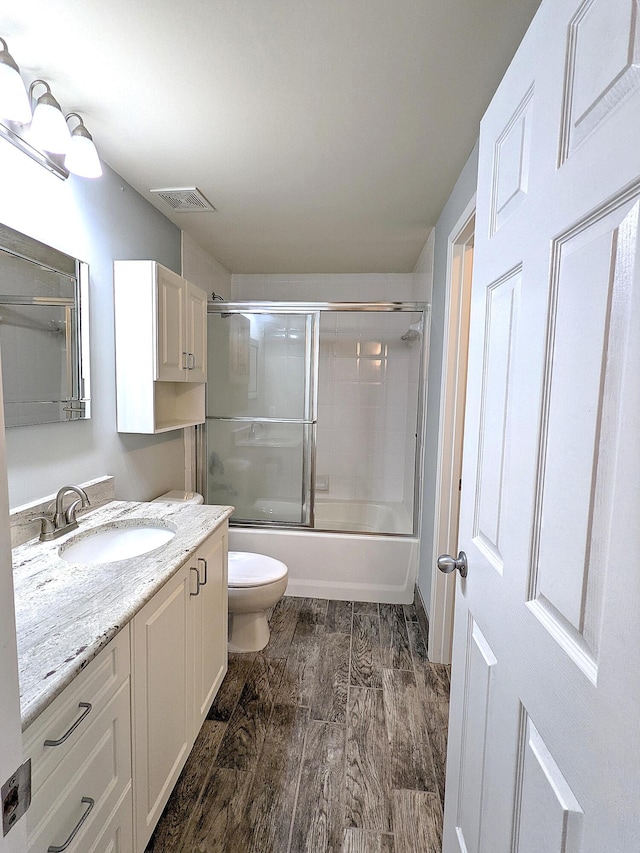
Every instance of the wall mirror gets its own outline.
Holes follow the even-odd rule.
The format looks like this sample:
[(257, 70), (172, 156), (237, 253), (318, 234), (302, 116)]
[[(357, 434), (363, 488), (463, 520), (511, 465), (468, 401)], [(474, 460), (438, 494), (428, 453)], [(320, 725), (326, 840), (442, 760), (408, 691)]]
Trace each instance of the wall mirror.
[(4, 395), (5, 426), (10, 427), (78, 420), (90, 417), (88, 290), (88, 265), (0, 223), (0, 346)]

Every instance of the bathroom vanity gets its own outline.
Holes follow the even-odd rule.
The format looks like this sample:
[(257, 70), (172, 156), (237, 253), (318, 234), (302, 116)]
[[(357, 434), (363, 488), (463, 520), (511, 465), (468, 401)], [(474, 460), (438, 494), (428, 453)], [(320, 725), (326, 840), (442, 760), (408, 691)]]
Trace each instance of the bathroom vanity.
[[(227, 668), (227, 521), (233, 507), (221, 507), (115, 501), (84, 516), (79, 531), (51, 542), (32, 541), (13, 549), (14, 575), (25, 761), (31, 759), (32, 803), (27, 815), (29, 853), (65, 850), (86, 853), (114, 850), (142, 853), (189, 753)], [(99, 527), (120, 527), (136, 523), (136, 518), (176, 530), (172, 539), (162, 547), (133, 558), (114, 562), (72, 563), (60, 556), (68, 541)]]

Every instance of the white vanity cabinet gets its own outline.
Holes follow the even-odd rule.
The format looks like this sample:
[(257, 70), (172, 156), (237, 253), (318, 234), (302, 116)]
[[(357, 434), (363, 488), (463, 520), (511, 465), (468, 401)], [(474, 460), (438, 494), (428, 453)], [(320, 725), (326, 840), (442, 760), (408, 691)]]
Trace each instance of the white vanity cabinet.
[(41, 853), (63, 847), (70, 853), (98, 853), (102, 850), (129, 851), (133, 849), (133, 832), (130, 703), (130, 658), (129, 629), (127, 625), (23, 733), (24, 759), (30, 758), (32, 765), (32, 803), (26, 814), (29, 853)]
[(157, 433), (202, 423), (205, 418), (207, 296), (205, 292), (155, 261), (114, 261), (114, 286), (117, 400), (117, 426), (119, 432), (140, 433)]
[(203, 543), (196, 553), (155, 595), (132, 620), (134, 785), (135, 850), (142, 853), (176, 782), (227, 668), (227, 538), (225, 525)]

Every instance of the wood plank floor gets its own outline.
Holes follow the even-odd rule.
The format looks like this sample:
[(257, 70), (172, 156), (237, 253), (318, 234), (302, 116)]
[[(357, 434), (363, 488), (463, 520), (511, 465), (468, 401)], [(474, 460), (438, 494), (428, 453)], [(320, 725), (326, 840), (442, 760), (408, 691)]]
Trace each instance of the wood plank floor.
[(360, 603), (286, 597), (275, 607), (271, 619), (271, 641), (262, 653), (230, 656), (229, 670), (145, 853), (441, 853), (441, 838), (450, 668), (428, 662), (424, 632), (414, 606)]

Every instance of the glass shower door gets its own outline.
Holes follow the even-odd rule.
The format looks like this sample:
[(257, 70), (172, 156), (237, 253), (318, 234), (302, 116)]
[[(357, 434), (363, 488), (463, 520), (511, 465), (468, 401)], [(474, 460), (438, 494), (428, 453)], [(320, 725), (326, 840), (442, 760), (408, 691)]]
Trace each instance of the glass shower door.
[(311, 451), (315, 421), (313, 354), (314, 313), (262, 313), (250, 310), (234, 311), (226, 307), (208, 315), (208, 368), (206, 430), (206, 499), (208, 504), (230, 504), (235, 506), (233, 521), (256, 524), (274, 522), (309, 526), (312, 521), (311, 488)]

